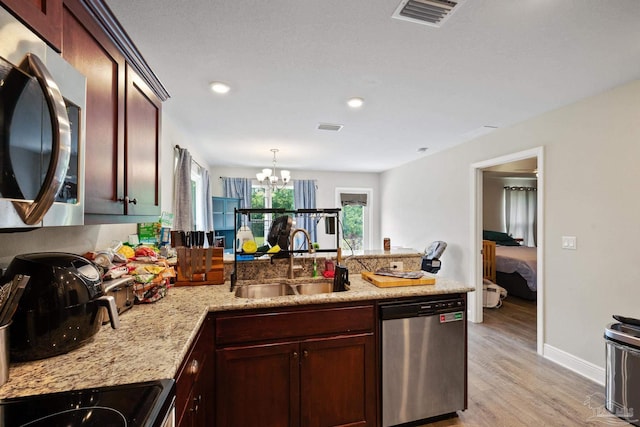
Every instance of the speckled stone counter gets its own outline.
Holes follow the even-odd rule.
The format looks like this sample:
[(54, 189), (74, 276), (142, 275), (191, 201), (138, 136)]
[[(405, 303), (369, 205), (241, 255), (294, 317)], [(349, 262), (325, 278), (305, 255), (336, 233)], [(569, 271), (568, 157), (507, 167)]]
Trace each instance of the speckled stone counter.
[(120, 328), (115, 330), (108, 325), (103, 326), (91, 342), (67, 354), (38, 361), (11, 364), (8, 382), (0, 387), (0, 398), (7, 398), (95, 387), (139, 382), (174, 377), (208, 311), (220, 311), (385, 299), (392, 298), (468, 292), (474, 288), (436, 275), (436, 285), (413, 286), (390, 288), (378, 288), (360, 278), (359, 274), (350, 274), (351, 289), (345, 292), (313, 295), (300, 295), (258, 299), (237, 298), (229, 290), (229, 284), (217, 285), (171, 288), (167, 297), (155, 303), (147, 305), (137, 305), (122, 315)]
[[(341, 264), (345, 265), (351, 273), (359, 273), (363, 271), (374, 271), (383, 267), (389, 267), (392, 262), (403, 262), (403, 270), (420, 270), (423, 254), (414, 249), (406, 248), (393, 248), (389, 251), (377, 250), (355, 251), (356, 252), (344, 251), (341, 258)], [(289, 262), (288, 258), (280, 259), (265, 256), (249, 262), (241, 261), (237, 262), (238, 279), (264, 280), (276, 277), (287, 277)], [(316, 254), (297, 254), (294, 258), (294, 263), (302, 268), (295, 275), (309, 278), (312, 274), (314, 258), (316, 261), (319, 276), (324, 271), (325, 259), (336, 261), (336, 254), (331, 252), (325, 253), (320, 252)], [(229, 279), (234, 267), (233, 254), (225, 254), (224, 269), (225, 278)]]

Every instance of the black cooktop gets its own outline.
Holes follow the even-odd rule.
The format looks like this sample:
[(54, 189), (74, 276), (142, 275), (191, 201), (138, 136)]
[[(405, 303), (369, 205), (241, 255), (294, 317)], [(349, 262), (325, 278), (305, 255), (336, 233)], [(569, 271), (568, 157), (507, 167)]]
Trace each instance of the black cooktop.
[(171, 409), (175, 392), (175, 384), (173, 380), (161, 380), (156, 381), (39, 395), (0, 400), (0, 427), (91, 427), (159, 427)]

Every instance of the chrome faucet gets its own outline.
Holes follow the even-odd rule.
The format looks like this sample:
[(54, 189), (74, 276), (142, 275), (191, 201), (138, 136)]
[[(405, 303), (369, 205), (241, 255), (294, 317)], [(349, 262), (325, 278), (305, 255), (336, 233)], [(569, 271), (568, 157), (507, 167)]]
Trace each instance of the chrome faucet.
[(294, 270), (298, 269), (302, 269), (302, 266), (294, 266), (294, 253), (293, 253), (295, 245), (295, 237), (296, 233), (301, 232), (305, 235), (307, 242), (308, 249), (308, 253), (314, 253), (314, 249), (312, 244), (310, 240), (310, 236), (306, 229), (299, 228), (293, 230), (290, 236), (291, 241), (290, 242), (290, 252), (288, 276), (289, 280), (294, 278)]

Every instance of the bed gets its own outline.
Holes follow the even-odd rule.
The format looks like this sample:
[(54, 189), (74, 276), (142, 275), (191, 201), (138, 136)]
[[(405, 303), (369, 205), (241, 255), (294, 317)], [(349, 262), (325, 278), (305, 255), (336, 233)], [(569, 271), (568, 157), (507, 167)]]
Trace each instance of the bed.
[(483, 240), (483, 278), (490, 280), (506, 289), (508, 294), (529, 300), (537, 300), (537, 248), (533, 247), (520, 246), (517, 242), (513, 244), (504, 245), (505, 241)]

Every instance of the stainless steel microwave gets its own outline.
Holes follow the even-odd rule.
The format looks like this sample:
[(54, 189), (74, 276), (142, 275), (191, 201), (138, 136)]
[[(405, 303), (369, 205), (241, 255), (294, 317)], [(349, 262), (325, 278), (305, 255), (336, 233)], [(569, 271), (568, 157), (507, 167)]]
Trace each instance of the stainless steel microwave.
[(84, 133), (86, 94), (86, 78), (9, 13), (0, 6), (0, 230), (19, 229), (47, 226), (80, 225), (84, 223)]

